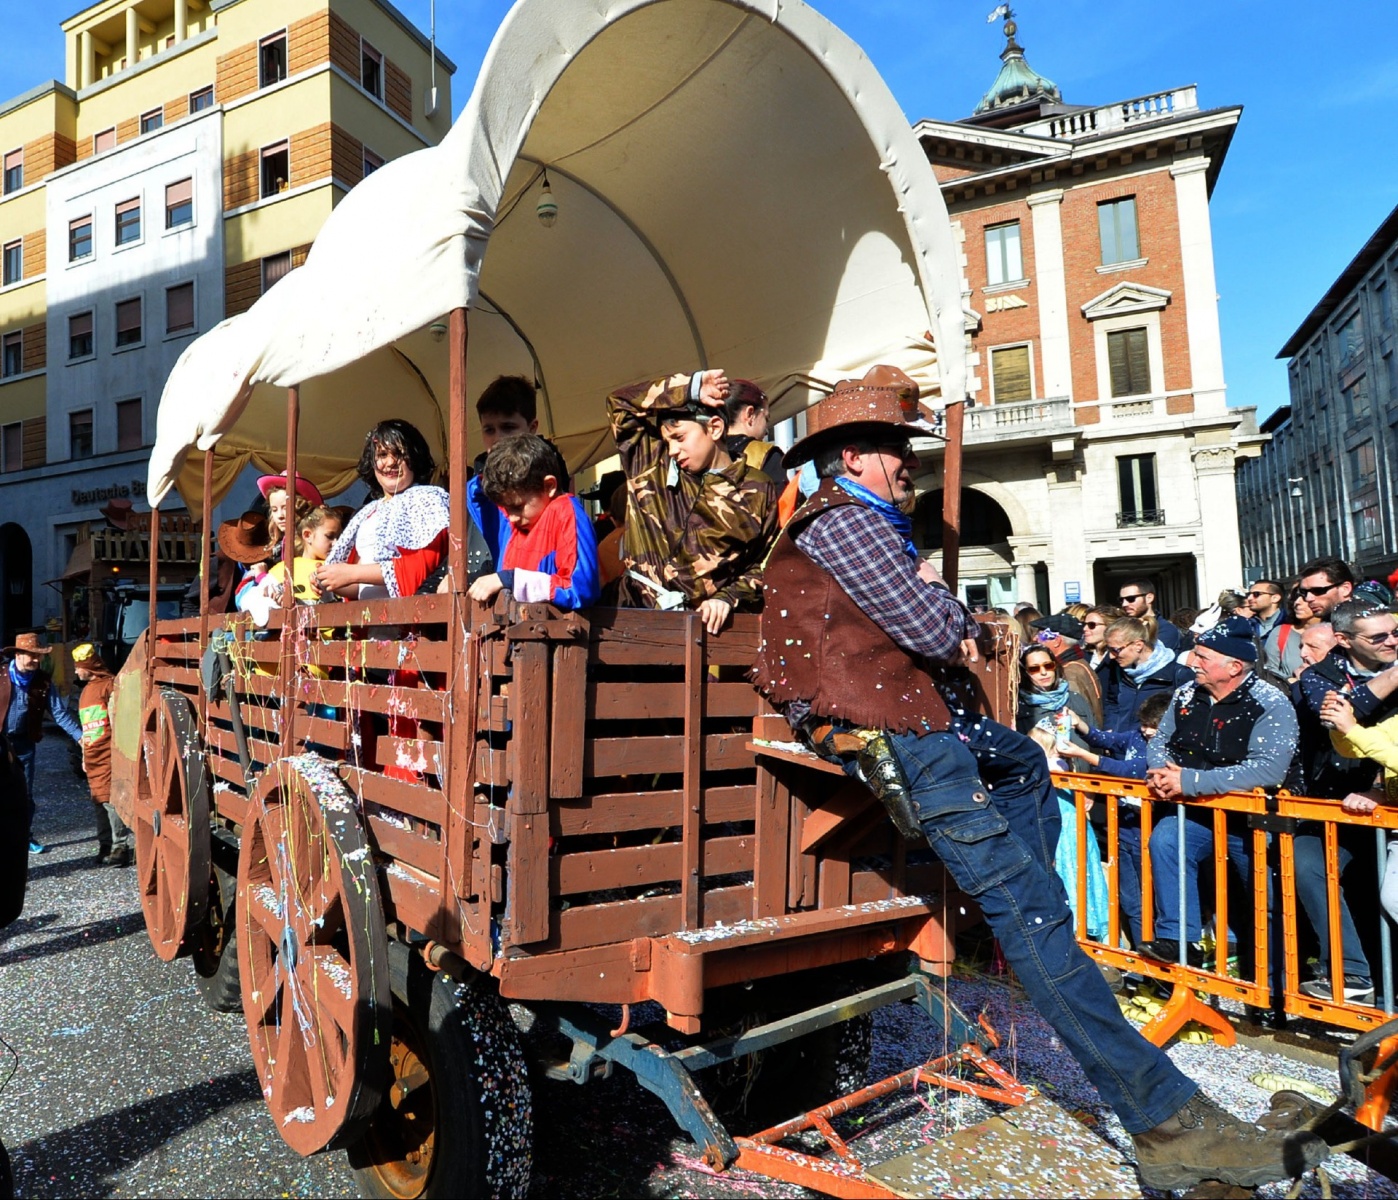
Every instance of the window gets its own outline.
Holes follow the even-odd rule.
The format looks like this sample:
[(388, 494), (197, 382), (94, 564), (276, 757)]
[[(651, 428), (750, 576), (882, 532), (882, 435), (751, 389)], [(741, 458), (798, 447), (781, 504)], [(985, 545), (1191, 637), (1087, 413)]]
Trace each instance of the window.
[(122, 202), (116, 206), (115, 242), (118, 247), (139, 241), (141, 237), (141, 203), (139, 197)]
[(363, 150), (363, 166), (362, 173), (363, 177), (367, 177), (384, 165), (384, 159), (366, 146)]
[(1371, 413), (1371, 406), (1367, 375), (1360, 375), (1341, 390), (1345, 414), (1351, 422), (1367, 421)]
[(261, 153), (261, 198), (274, 196), (287, 188), (289, 176), (289, 143), (284, 141), (263, 149)]
[(193, 218), (192, 201), (192, 179), (185, 179), (166, 186), (165, 207), (165, 224), (167, 230), (191, 223)]
[(20, 374), (23, 368), (23, 336), (21, 331), (4, 334), (0, 347), (0, 375), (8, 377)]
[(5, 153), (3, 161), (3, 193), (7, 195), (22, 188), (24, 183), (23, 148)]
[(265, 88), (284, 80), (287, 75), (287, 40), (285, 31), (262, 39), (259, 48), (259, 86)]
[(92, 232), (92, 218), (90, 214), (70, 220), (69, 233), (69, 262), (77, 261), (91, 256), (93, 251)]
[(94, 352), (94, 334), (93, 311), (71, 315), (69, 321), (69, 359), (79, 359), (92, 356)]
[(1376, 475), (1376, 457), (1373, 439), (1369, 439), (1362, 442), (1348, 451), (1350, 474), (1350, 488), (1359, 489), (1374, 483)]
[(1140, 258), (1135, 198), (1129, 197), (1119, 200), (1098, 204), (1099, 228), (1103, 265), (1130, 262)]
[(79, 459), (93, 457), (93, 416), (92, 409), (71, 413), (69, 418), (70, 458)]
[(990, 286), (1021, 280), (1023, 276), (1020, 235), (1020, 223), (1017, 221), (987, 228), (985, 234), (988, 280)]
[(140, 449), (143, 445), (142, 404), (140, 399), (119, 401), (116, 405), (117, 429), (117, 451)]
[(1394, 324), (1392, 299), (1389, 287), (1385, 281), (1378, 284), (1374, 290), (1375, 299), (1378, 307), (1380, 327), (1384, 333), (1392, 333)]
[(145, 134), (158, 130), (163, 127), (163, 109), (158, 108), (145, 113), (140, 116), (140, 133)]
[(9, 472), (21, 470), (23, 465), (23, 435), (22, 422), (13, 422), (0, 427), (0, 470)]
[(212, 108), (214, 104), (214, 87), (210, 85), (190, 93), (189, 98), (189, 113), (194, 114)]
[(1376, 500), (1353, 508), (1352, 512), (1356, 541), (1360, 547), (1372, 547), (1381, 541), (1382, 534), (1380, 506)]
[(1029, 345), (991, 349), (992, 401), (997, 404), (1032, 400), (1032, 390)]
[(1341, 369), (1357, 361), (1363, 353), (1363, 326), (1360, 314), (1356, 311), (1339, 328), (1336, 333), (1336, 343), (1337, 355)]
[(383, 99), (383, 59), (381, 54), (368, 43), (361, 41), (361, 83), (364, 89), (378, 99)]
[(1155, 454), (1118, 456), (1118, 471), (1120, 510), (1118, 517), (1118, 528), (1139, 525), (1164, 524), (1163, 513), (1157, 506)]
[(21, 281), (23, 274), (23, 252), (22, 239), (3, 244), (3, 272), (0, 276), (4, 287)]
[(114, 127), (93, 135), (93, 154), (99, 154), (111, 150), (116, 146), (116, 131)]
[(1147, 333), (1145, 328), (1110, 331), (1106, 334), (1108, 350), (1112, 398), (1148, 394), (1151, 389)]
[(291, 255), (289, 250), (281, 253), (262, 258), (262, 289), (263, 295), (291, 270)]
[(167, 321), (166, 325), (167, 333), (171, 334), (191, 330), (195, 328), (194, 285), (192, 281), (166, 288)]
[(116, 346), (120, 347), (140, 344), (142, 340), (142, 300), (138, 297), (116, 303)]

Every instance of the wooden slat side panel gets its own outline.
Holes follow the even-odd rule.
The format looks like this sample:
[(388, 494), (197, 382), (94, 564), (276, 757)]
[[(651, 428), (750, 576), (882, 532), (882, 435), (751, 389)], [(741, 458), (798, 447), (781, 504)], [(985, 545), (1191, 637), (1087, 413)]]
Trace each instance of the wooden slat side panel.
[(370, 813), (367, 817), (367, 823), (378, 851), (435, 877), (440, 875), (442, 868), (443, 845), (440, 841), (409, 830), (405, 830), (376, 814)]
[(430, 740), (402, 738), (385, 735), (377, 737), (375, 744), (376, 760), (381, 767), (393, 766), (420, 774), (442, 776), (444, 772), (444, 759), (442, 743)]
[(545, 940), (549, 935), (549, 873), (542, 867), (548, 860), (549, 821), (548, 817), (549, 649), (544, 642), (525, 642), (515, 646), (511, 707), (513, 725), (509, 753), (513, 786), (508, 803), (511, 840), (508, 852), (509, 923), (508, 940), (519, 946)]
[[(641, 686), (623, 681), (598, 681), (589, 684), (587, 694), (587, 716), (589, 720), (612, 720), (681, 719), (685, 694), (683, 683), (648, 682)], [(706, 681), (705, 712), (709, 718), (744, 719), (756, 715), (758, 695), (749, 683)]]
[(585, 645), (565, 644), (554, 648), (551, 680), (549, 770), (549, 794), (556, 799), (576, 798), (583, 794), (583, 768), (586, 727), (587, 654)]
[(446, 796), (437, 789), (396, 779), (375, 772), (359, 771), (348, 776), (347, 785), (363, 799), (381, 806), (440, 826), (445, 822), (447, 814)]
[[(550, 871), (555, 894), (572, 895), (679, 880), (685, 862), (682, 843), (670, 843), (553, 856), (550, 860)], [(706, 877), (741, 873), (752, 870), (754, 838), (740, 835), (707, 839), (701, 843), (700, 875)]]
[[(596, 795), (574, 802), (558, 802), (551, 806), (552, 829), (555, 837), (611, 833), (679, 825), (681, 816), (682, 794), (679, 790)], [(752, 786), (706, 787), (702, 801), (704, 823), (709, 824), (754, 820), (754, 791)]]
[[(665, 774), (683, 773), (685, 760), (685, 739), (681, 734), (669, 736), (640, 736), (624, 738), (594, 738), (585, 743), (584, 772), (588, 778), (605, 778), (626, 775)], [(755, 757), (747, 745), (749, 737), (746, 733), (708, 734), (703, 739), (703, 771), (716, 771), (749, 768), (755, 764)]]

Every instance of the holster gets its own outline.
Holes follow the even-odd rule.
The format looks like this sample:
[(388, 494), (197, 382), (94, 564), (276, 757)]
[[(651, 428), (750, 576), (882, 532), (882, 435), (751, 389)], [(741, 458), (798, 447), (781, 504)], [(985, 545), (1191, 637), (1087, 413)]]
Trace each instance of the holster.
[(816, 717), (808, 717), (797, 730), (813, 751), (824, 758), (853, 762), (856, 775), (884, 806), (898, 831), (906, 840), (921, 841), (925, 838), (917, 808), (912, 799), (910, 785), (886, 733), (881, 730), (844, 728)]

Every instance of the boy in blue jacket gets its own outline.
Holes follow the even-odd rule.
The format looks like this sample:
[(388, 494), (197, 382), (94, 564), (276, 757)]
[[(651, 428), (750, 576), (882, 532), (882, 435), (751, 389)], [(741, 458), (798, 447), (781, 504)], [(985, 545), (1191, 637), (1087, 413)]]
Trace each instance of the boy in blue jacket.
[[(557, 448), (535, 433), (502, 438), (491, 451), (479, 476), (482, 488), (495, 510), (494, 529), (485, 529), (486, 538), (497, 546), (495, 572), (476, 579), (468, 589), (472, 599), (487, 604), (502, 590), (509, 589), (517, 601), (529, 603), (547, 602), (564, 609), (583, 609), (595, 603), (600, 591), (596, 543), (589, 517), (578, 498), (562, 489), (568, 473)], [(486, 510), (481, 516), (488, 526), (493, 515)]]
[(1116, 732), (1090, 727), (1078, 717), (1073, 720), (1076, 728), (1092, 749), (1085, 749), (1074, 745), (1058, 750), (1063, 756), (1081, 761), (1097, 773), (1114, 777), (1145, 780), (1148, 743), (1156, 734), (1159, 724), (1172, 699), (1172, 693), (1162, 692), (1149, 697), (1140, 704), (1136, 713), (1137, 727), (1128, 731)]

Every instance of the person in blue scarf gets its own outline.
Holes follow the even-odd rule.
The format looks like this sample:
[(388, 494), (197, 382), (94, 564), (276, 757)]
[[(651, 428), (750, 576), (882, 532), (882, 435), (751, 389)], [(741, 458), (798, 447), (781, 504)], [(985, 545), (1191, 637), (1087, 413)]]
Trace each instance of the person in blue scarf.
[(1105, 635), (1106, 651), (1112, 662), (1104, 695), (1103, 728), (1112, 732), (1127, 732), (1135, 727), (1141, 703), (1154, 694), (1173, 693), (1180, 685), (1193, 682), (1193, 672), (1176, 660), (1175, 653), (1158, 635), (1154, 617), (1122, 617), (1109, 626)]
[(1075, 745), (1086, 747), (1076, 732), (1074, 717), (1090, 726), (1094, 717), (1087, 698), (1072, 690), (1053, 654), (1042, 646), (1032, 645), (1021, 652), (1019, 694), (1016, 726), (1019, 732), (1026, 733), (1038, 726), (1048, 729), (1058, 743), (1070, 741)]

